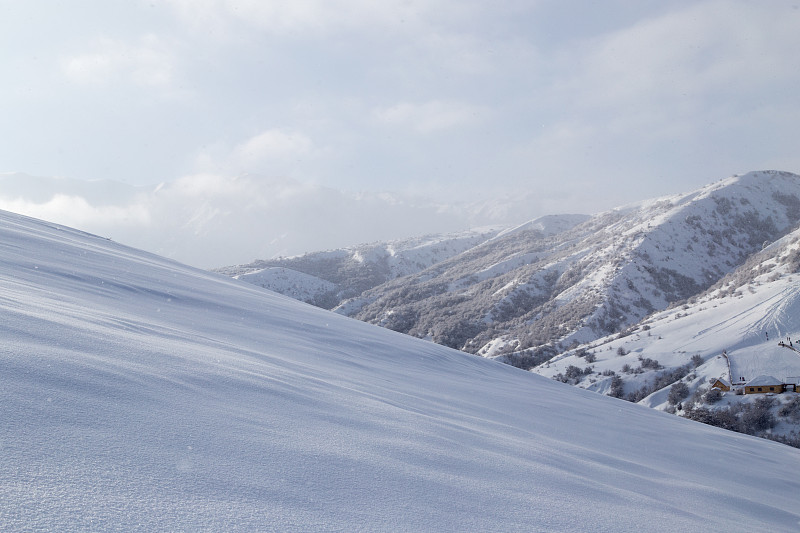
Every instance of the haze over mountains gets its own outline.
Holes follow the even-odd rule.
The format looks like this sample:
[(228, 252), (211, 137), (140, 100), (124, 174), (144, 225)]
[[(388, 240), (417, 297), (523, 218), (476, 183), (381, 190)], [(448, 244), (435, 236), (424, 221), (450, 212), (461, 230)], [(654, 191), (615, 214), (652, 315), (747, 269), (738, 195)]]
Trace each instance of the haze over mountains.
[(789, 532), (800, 525), (797, 498), (800, 455), (794, 448), (724, 431), (576, 389), (515, 368), (346, 318), (235, 280), (196, 269), (62, 226), (0, 211), (0, 326), (4, 341), (0, 351), (0, 403), (5, 421), (0, 427), (0, 526), (3, 530), (450, 531), (640, 531), (644, 523), (687, 532), (707, 528), (709, 521), (728, 531), (760, 527)]
[(11, 173), (0, 175), (0, 208), (60, 223), (109, 238), (202, 268), (212, 268), (264, 258), (295, 255), (314, 250), (336, 248), (362, 242), (404, 238), (433, 231), (454, 232), (485, 225), (505, 225), (529, 216), (529, 201), (524, 195), (498, 200), (440, 203), (413, 196), (394, 193), (346, 191), (309, 184), (286, 178), (271, 178), (250, 174), (228, 177), (213, 175), (193, 175), (152, 186), (134, 186), (107, 180), (91, 181)]

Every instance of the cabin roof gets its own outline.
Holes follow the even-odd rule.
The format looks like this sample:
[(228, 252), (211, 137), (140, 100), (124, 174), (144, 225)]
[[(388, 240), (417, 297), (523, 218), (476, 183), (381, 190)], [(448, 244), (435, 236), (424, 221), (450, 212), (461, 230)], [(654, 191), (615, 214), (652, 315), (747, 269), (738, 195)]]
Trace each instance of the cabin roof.
[(767, 386), (782, 385), (783, 383), (776, 378), (772, 376), (765, 375), (761, 375), (747, 382), (744, 386)]

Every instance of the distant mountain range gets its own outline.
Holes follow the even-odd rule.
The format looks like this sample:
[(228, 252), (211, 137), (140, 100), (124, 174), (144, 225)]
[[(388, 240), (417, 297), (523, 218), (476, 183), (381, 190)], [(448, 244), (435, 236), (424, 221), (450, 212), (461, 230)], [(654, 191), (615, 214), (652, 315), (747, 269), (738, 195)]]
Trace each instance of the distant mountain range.
[(494, 357), (544, 349), (557, 352), (625, 329), (653, 312), (698, 295), (744, 263), (753, 254), (790, 232), (800, 220), (800, 177), (790, 173), (766, 171), (728, 178), (688, 194), (648, 200), (591, 216), (569, 215), (544, 217), (510, 229), (437, 236), (341, 249), (218, 269), (222, 272), (374, 324), (473, 353)]
[(220, 268), (214, 270), (327, 309), (335, 308), (344, 301), (361, 295), (367, 290), (394, 279), (416, 273), (461, 253), (497, 235), (501, 230), (488, 228), (463, 233), (440, 235), (429, 235), (384, 243), (376, 243), (271, 260), (259, 260), (249, 264)]
[[(740, 369), (733, 377), (752, 379), (755, 373), (800, 374), (800, 356), (777, 346), (778, 339), (800, 329), (800, 322), (785, 312), (773, 317), (774, 325), (761, 327), (761, 298), (779, 302), (793, 295), (790, 279), (799, 270), (800, 176), (788, 172), (760, 171), (723, 179), (690, 193), (652, 199), (589, 216), (568, 215), (544, 217), (513, 228), (338, 250), (224, 269), (226, 273), (373, 324), (534, 371), (581, 387), (674, 411), (677, 403), (667, 401), (668, 389), (678, 382), (689, 384), (700, 405), (707, 379), (732, 372), (721, 370), (715, 359), (726, 349)], [(708, 341), (699, 348), (690, 315), (709, 322), (729, 323), (701, 336)], [(742, 344), (755, 330), (761, 347), (747, 351)], [(673, 340), (664, 344), (656, 332), (664, 328)], [(742, 301), (748, 301), (756, 312), (741, 309)], [(800, 426), (789, 424), (784, 435)], [(760, 358), (751, 354), (776, 353)], [(789, 303), (779, 309), (794, 309)]]

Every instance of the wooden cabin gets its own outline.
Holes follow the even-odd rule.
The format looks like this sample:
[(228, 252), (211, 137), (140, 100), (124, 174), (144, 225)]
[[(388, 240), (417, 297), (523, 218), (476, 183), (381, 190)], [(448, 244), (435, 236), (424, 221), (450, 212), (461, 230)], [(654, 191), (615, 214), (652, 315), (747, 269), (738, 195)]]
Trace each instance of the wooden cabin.
[(722, 391), (731, 391), (731, 383), (723, 378), (714, 378), (710, 380), (710, 389), (718, 389)]
[(776, 393), (776, 394), (784, 392), (784, 384), (773, 376), (761, 375), (747, 382), (744, 386), (744, 394), (757, 394)]

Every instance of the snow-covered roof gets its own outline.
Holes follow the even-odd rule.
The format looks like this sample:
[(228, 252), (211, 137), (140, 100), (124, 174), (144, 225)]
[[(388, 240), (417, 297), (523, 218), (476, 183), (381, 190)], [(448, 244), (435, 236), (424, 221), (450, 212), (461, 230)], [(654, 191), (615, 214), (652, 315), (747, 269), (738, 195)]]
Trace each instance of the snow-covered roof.
[(747, 382), (744, 386), (765, 386), (782, 385), (782, 382), (776, 378), (772, 376), (765, 375), (761, 375)]
[(727, 380), (723, 378), (719, 377), (721, 378), (714, 378), (710, 379), (710, 381), (713, 385), (713, 383), (718, 381), (725, 386), (730, 387), (731, 383)]

